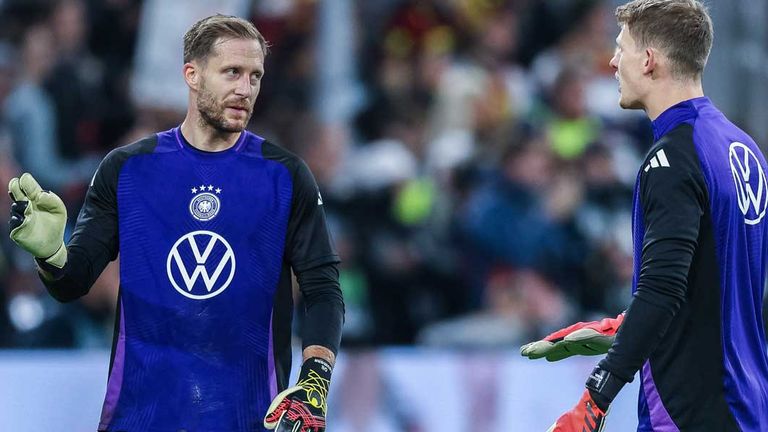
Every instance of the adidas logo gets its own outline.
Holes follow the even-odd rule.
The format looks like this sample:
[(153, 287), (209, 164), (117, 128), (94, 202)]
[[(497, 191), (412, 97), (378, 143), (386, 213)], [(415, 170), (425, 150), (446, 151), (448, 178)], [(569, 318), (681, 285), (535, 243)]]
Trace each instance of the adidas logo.
[(651, 168), (664, 167), (670, 167), (669, 162), (663, 149), (660, 149), (650, 160), (649, 164), (644, 167), (644, 172), (648, 172)]

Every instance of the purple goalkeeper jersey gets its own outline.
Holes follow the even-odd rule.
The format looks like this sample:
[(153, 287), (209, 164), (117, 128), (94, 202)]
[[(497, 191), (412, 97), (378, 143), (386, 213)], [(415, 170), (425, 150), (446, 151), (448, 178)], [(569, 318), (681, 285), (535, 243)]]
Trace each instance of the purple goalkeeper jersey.
[(271, 401), (279, 391), (286, 388), (290, 369), (292, 297), (291, 270), (299, 272), (339, 260), (330, 241), (318, 188), (308, 168), (299, 158), (251, 133), (243, 132), (234, 147), (220, 152), (205, 152), (188, 145), (178, 127), (113, 151), (105, 158), (94, 178), (68, 248), (70, 256), (66, 278), (48, 286), (54, 296), (71, 298), (72, 280), (91, 280), (120, 252), (120, 284), (117, 319), (108, 383), (99, 430), (113, 432), (218, 432), (263, 431), (262, 420)]
[(768, 431), (768, 361), (762, 311), (768, 242), (766, 210), (768, 206), (767, 166), (762, 152), (747, 134), (735, 126), (704, 96), (679, 103), (662, 113), (653, 123), (655, 141), (639, 171), (635, 189), (633, 227), (635, 268), (633, 286), (634, 298), (615, 344), (600, 366), (627, 380), (640, 368), (639, 432), (664, 432), (683, 431), (710, 432), (736, 431), (751, 432)]

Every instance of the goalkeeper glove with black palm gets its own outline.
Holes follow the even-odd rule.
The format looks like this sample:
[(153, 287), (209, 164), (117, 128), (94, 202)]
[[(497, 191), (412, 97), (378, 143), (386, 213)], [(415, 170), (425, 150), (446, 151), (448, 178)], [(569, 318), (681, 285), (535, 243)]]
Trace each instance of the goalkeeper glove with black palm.
[(606, 318), (600, 321), (586, 322), (580, 322), (550, 334), (541, 340), (529, 343), (521, 347), (521, 355), (533, 359), (545, 357), (549, 362), (558, 361), (574, 355), (597, 355), (606, 354), (613, 343), (616, 334), (624, 319), (623, 313), (614, 318)]
[(304, 361), (296, 386), (289, 388), (277, 395), (271, 404), (264, 419), (264, 425), (266, 429), (278, 432), (324, 432), (328, 391), (332, 369), (331, 365), (323, 359), (314, 357)]
[(63, 202), (56, 194), (43, 190), (36, 180), (29, 173), (25, 173), (19, 178), (12, 178), (9, 184), (9, 193), (13, 202), (11, 206), (11, 218), (9, 222), (10, 238), (19, 246), (37, 258), (59, 269), (63, 268), (67, 260), (67, 250), (63, 240), (64, 231), (67, 217), (66, 209)]

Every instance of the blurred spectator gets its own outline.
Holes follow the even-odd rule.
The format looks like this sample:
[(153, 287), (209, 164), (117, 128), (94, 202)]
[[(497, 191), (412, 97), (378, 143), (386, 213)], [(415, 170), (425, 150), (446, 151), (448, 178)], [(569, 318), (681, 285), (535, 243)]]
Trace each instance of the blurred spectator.
[(543, 126), (551, 143), (553, 152), (561, 159), (569, 160), (579, 157), (587, 147), (598, 138), (601, 130), (601, 124), (599, 119), (590, 115), (586, 109), (585, 89), (586, 81), (581, 71), (573, 67), (566, 67), (560, 73), (553, 86), (550, 94), (551, 104), (551, 111), (543, 116), (546, 120)]
[[(436, 192), (431, 179), (422, 176), (424, 135), (424, 123), (409, 115), (393, 114), (382, 132), (383, 138), (367, 144), (354, 154), (350, 163), (352, 176), (358, 189), (349, 202), (351, 209), (347, 213), (355, 225), (361, 262), (367, 279), (375, 333), (374, 340), (378, 343), (410, 344), (421, 326), (457, 308), (456, 303), (463, 303), (463, 294), (450, 266), (451, 249), (440, 246), (445, 239), (441, 237), (440, 226), (430, 223), (435, 213)], [(401, 311), (398, 315), (392, 315), (393, 310)]]
[(437, 136), (457, 129), (480, 133), (494, 129), (528, 111), (531, 103), (531, 95), (526, 73), (513, 61), (517, 49), (515, 35), (517, 16), (511, 11), (503, 11), (495, 15), (488, 17), (484, 25), (478, 28), (471, 38), (470, 44), (452, 59), (439, 76), (435, 90), (435, 99), (431, 119), (431, 136)]
[(23, 169), (37, 173), (41, 183), (46, 187), (61, 193), (65, 192), (68, 188), (87, 182), (93, 174), (95, 166), (92, 162), (79, 160), (69, 161), (62, 157), (58, 143), (56, 109), (50, 96), (43, 86), (44, 81), (50, 72), (56, 57), (54, 46), (54, 37), (49, 27), (44, 24), (36, 24), (25, 31), (19, 47), (21, 62), (16, 85), (6, 100), (3, 112), (11, 132), (16, 158)]
[(585, 196), (583, 205), (578, 209), (576, 218), (579, 229), (593, 246), (591, 253), (585, 262), (586, 282), (583, 291), (575, 296), (581, 307), (598, 315), (623, 309), (628, 303), (632, 273), (632, 244), (624, 233), (631, 228), (631, 205), (632, 189), (619, 180), (611, 150), (605, 144), (597, 143), (587, 149), (581, 161), (585, 184)]
[(100, 113), (101, 127), (99, 128), (100, 148), (107, 150), (133, 140), (121, 140), (132, 125), (137, 115), (130, 96), (130, 82), (135, 53), (136, 40), (142, 3), (140, 0), (87, 1), (89, 19), (87, 23), (89, 27), (86, 32), (88, 39), (87, 45), (102, 72), (103, 78), (102, 87), (98, 89), (104, 93), (97, 96), (104, 104)]
[(482, 311), (473, 313), (454, 319), (441, 322), (425, 327), (419, 336), (419, 342), (429, 346), (472, 348), (516, 347), (535, 334), (540, 334), (544, 328), (556, 327), (564, 323), (563, 318), (570, 314), (565, 298), (555, 286), (538, 272), (528, 269), (514, 270), (509, 267), (501, 266), (491, 272), (487, 281), (485, 307)]
[[(555, 0), (546, 2), (535, 2), (531, 9), (539, 13), (535, 21), (529, 22), (530, 27), (524, 27), (524, 34), (530, 43), (537, 33), (546, 41), (552, 41), (551, 46), (533, 51), (531, 69), (540, 90), (550, 89), (560, 73), (567, 65), (577, 65), (583, 70), (595, 74), (605, 73), (613, 75), (605, 59), (610, 59), (613, 45), (615, 22), (610, 5), (604, 0)], [(533, 28), (538, 24), (540, 28)]]
[[(562, 273), (562, 269), (578, 268), (586, 247), (578, 233), (571, 229), (572, 212), (579, 203), (581, 193), (578, 181), (555, 173), (555, 160), (547, 148), (548, 144), (540, 136), (531, 136), (511, 145), (502, 160), (502, 164), (487, 184), (477, 189), (470, 197), (461, 220), (462, 230), (470, 244), (478, 254), (475, 260), (480, 262), (477, 270), (499, 263), (519, 268), (529, 268), (544, 272)], [(569, 279), (577, 279), (577, 275), (571, 274)]]
[[(12, 331), (6, 307), (8, 291), (8, 285), (13, 267), (11, 253), (14, 249), (9, 238), (5, 236), (0, 236), (0, 347), (10, 345), (10, 336)], [(18, 169), (11, 155), (12, 151), (10, 136), (3, 115), (0, 115), (0, 185), (7, 184), (13, 176), (17, 173)], [(4, 106), (3, 102), (7, 96), (10, 89), (12, 78), (12, 69), (10, 49), (6, 44), (0, 44), (0, 113)], [(10, 208), (11, 202), (8, 194), (0, 193), (0, 208)], [(10, 216), (9, 212), (0, 212), (0, 226), (7, 226)]]
[(104, 99), (104, 75), (103, 64), (91, 55), (86, 45), (88, 28), (85, 6), (83, 0), (61, 0), (54, 7), (50, 21), (55, 43), (54, 48), (57, 55), (55, 62), (45, 82), (45, 88), (51, 96), (55, 107), (59, 153), (68, 160), (79, 159), (105, 153), (102, 131), (102, 117), (107, 113), (108, 105)]

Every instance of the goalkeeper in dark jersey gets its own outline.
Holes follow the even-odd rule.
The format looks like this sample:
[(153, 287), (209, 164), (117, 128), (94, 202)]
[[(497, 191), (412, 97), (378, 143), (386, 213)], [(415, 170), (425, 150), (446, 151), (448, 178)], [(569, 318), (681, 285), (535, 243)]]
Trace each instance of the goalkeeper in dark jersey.
[[(108, 385), (98, 430), (114, 432), (230, 432), (271, 430), (301, 432), (324, 431), (328, 389), (343, 322), (343, 302), (338, 281), (338, 258), (329, 236), (318, 187), (306, 164), (295, 155), (245, 130), (259, 92), (268, 43), (249, 21), (218, 15), (198, 21), (184, 36), (183, 76), (189, 88), (189, 108), (182, 125), (112, 151), (101, 164), (92, 181), (69, 244), (62, 242), (66, 213), (60, 198), (42, 189), (29, 173), (10, 181), (9, 190), (13, 199), (10, 238), (37, 258), (40, 275), (53, 298), (68, 302), (86, 294), (107, 263), (120, 255), (120, 289)], [(304, 359), (297, 384), (288, 386), (291, 363), (292, 270), (305, 298)]]
[(696, 0), (636, 0), (616, 9), (621, 30), (611, 63), (619, 83), (621, 107), (644, 110), (652, 121), (655, 141), (638, 172), (634, 196), (633, 229), (634, 251), (634, 298), (624, 314), (598, 322), (577, 324), (521, 348), (522, 354), (531, 358), (545, 357), (553, 361), (575, 354), (607, 354), (588, 378), (582, 398), (572, 410), (560, 417), (548, 431), (577, 432), (602, 430), (610, 404), (622, 387), (640, 371), (639, 431), (743, 432), (768, 432), (768, 361), (762, 315), (762, 304), (768, 254), (768, 188), (766, 159), (752, 138), (731, 123), (703, 94), (701, 77), (713, 40), (712, 22), (704, 6)]

